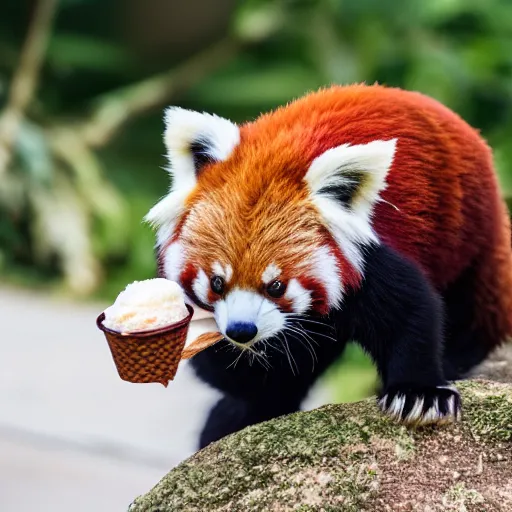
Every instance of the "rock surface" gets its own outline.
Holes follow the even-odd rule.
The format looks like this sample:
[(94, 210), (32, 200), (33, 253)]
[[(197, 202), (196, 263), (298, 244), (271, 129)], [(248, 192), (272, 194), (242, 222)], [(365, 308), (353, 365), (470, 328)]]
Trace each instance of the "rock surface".
[(495, 350), (487, 360), (478, 367), (476, 369), (473, 375), (474, 378), (486, 379), (494, 381), (512, 383), (512, 343), (508, 343)]
[(463, 420), (457, 425), (409, 430), (384, 417), (378, 410), (373, 399), (352, 404), (330, 405), (313, 411), (297, 413), (248, 428), (209, 446), (175, 468), (148, 493), (136, 499), (129, 508), (130, 512), (211, 511), (240, 511), (369, 511), (512, 511), (512, 385), (481, 380), (458, 383), (462, 393), (464, 410)]

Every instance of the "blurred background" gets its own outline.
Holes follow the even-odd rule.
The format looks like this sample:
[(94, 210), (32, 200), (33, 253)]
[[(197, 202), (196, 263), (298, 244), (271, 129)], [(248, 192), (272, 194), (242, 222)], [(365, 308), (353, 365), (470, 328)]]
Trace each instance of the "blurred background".
[[(149, 489), (167, 470), (194, 451), (197, 431), (216, 394), (196, 382), (186, 366), (167, 390), (158, 385), (135, 386), (119, 380), (102, 336), (94, 327), (95, 317), (129, 281), (154, 277), (153, 233), (141, 218), (168, 189), (162, 140), (162, 108), (169, 104), (217, 113), (240, 123), (323, 85), (375, 82), (426, 92), (450, 107), (483, 133), (493, 148), (502, 188), (510, 208), (512, 199), (512, 4), (510, 0), (273, 0), (2, 0), (0, 15), (0, 340), (4, 355), (0, 360), (0, 511), (59, 510), (124, 511), (133, 498)], [(370, 362), (352, 346), (343, 361), (322, 381), (305, 408), (329, 401), (355, 401), (372, 393), (376, 376)]]

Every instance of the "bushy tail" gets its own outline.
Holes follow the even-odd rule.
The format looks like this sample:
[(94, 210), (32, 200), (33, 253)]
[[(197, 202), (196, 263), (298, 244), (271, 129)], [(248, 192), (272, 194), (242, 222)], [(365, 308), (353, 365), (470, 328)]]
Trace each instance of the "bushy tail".
[(484, 360), (497, 346), (512, 339), (512, 237), (509, 218), (506, 212), (506, 207), (503, 203), (503, 210), (499, 227), (494, 234), (495, 238), (484, 249), (474, 264), (447, 292), (445, 299), (447, 314), (447, 337), (445, 351), (445, 369), (450, 379), (466, 377), (473, 368)]
[(475, 284), (475, 320), (477, 325), (481, 326), (486, 334), (485, 342), (490, 345), (491, 349), (512, 338), (512, 236), (509, 217), (505, 204), (502, 204), (504, 221), (498, 233), (498, 237), (494, 245), (486, 248), (477, 270)]

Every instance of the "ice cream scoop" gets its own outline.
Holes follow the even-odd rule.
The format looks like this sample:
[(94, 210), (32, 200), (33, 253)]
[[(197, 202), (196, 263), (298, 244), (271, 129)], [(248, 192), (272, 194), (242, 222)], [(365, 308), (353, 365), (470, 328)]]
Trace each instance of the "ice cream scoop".
[(96, 322), (99, 329), (103, 331), (110, 348), (119, 375), (123, 380), (140, 383), (159, 382), (165, 386), (175, 377), (180, 361), (194, 356), (223, 338), (211, 314), (201, 313), (191, 336), (187, 336), (194, 309), (189, 305), (185, 305), (183, 291), (177, 283), (165, 279), (157, 278), (144, 281), (137, 281), (129, 285), (118, 296), (114, 304), (99, 315)]
[(175, 282), (160, 278), (156, 278), (143, 281), (136, 281), (128, 285), (118, 296), (114, 303), (104, 311), (105, 317), (103, 321), (104, 327), (120, 333), (133, 333), (159, 329), (179, 322), (189, 315), (184, 299), (184, 294), (180, 286)]

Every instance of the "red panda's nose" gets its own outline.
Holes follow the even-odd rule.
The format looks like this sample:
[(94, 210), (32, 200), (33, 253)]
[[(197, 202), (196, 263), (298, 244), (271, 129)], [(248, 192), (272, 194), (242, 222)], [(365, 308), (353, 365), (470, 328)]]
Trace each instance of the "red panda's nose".
[(247, 343), (255, 337), (257, 333), (257, 329), (256, 325), (252, 323), (240, 322), (236, 322), (228, 326), (226, 330), (226, 335), (231, 339), (236, 342), (241, 343)]

